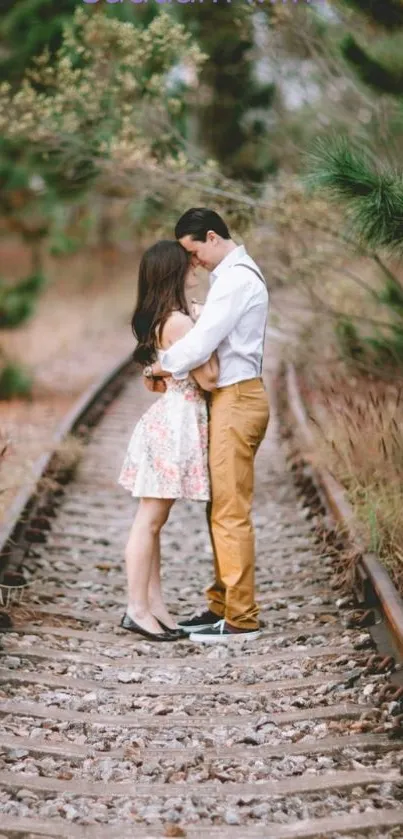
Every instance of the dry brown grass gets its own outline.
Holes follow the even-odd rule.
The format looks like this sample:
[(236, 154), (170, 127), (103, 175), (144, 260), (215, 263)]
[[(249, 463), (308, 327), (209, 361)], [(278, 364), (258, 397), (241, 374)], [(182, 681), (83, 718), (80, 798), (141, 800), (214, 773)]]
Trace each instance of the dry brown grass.
[(341, 371), (328, 377), (317, 376), (316, 386), (311, 386), (307, 397), (309, 402), (312, 425), (317, 441), (316, 462), (327, 466), (344, 486), (357, 514), (365, 541), (369, 548), (378, 553), (393, 575), (401, 591), (403, 591), (403, 387), (351, 377)]
[[(379, 290), (384, 279), (374, 263), (367, 259), (350, 259), (346, 256), (344, 267), (336, 272), (331, 268), (320, 277), (281, 291), (280, 297), (274, 295), (274, 307), (278, 310), (281, 326), (291, 336), (284, 348), (285, 358), (296, 363), (303, 386), (303, 396), (309, 410), (317, 443), (316, 459), (318, 463), (327, 466), (346, 489), (356, 514), (360, 529), (368, 548), (377, 552), (403, 592), (403, 374), (398, 370), (384, 382), (379, 375), (365, 375), (342, 358), (335, 334), (336, 319), (332, 313), (336, 312), (359, 317), (358, 326), (364, 335), (373, 335), (373, 320), (390, 322), (390, 312), (377, 301), (371, 291)], [(401, 266), (393, 266), (396, 272), (402, 274)]]

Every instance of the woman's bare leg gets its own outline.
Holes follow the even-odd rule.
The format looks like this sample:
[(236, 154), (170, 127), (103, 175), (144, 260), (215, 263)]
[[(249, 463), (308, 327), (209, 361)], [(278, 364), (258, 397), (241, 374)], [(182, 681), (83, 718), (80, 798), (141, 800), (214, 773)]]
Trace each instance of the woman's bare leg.
[(169, 613), (163, 599), (161, 583), (160, 560), (161, 562), (160, 551), (160, 543), (159, 539), (153, 555), (151, 572), (149, 581), (148, 594), (148, 598), (150, 610), (155, 617), (163, 622), (167, 626), (172, 629), (176, 628), (176, 621)]
[(154, 556), (159, 547), (160, 530), (167, 520), (172, 503), (172, 499), (141, 498), (127, 543), (125, 554), (128, 584), (128, 601), (127, 614), (142, 628), (153, 633), (161, 633), (161, 627), (151, 611), (148, 596), (149, 585)]

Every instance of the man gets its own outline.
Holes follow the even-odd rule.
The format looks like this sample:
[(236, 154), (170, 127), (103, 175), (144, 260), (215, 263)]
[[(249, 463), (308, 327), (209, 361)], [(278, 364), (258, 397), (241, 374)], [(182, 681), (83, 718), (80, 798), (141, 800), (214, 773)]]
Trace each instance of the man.
[(214, 553), (215, 581), (208, 591), (208, 610), (178, 624), (189, 634), (192, 642), (212, 643), (238, 637), (254, 640), (259, 634), (258, 608), (255, 601), (255, 559), (254, 534), (251, 516), (254, 474), (254, 457), (265, 434), (269, 418), (268, 398), (261, 378), (264, 339), (268, 306), (268, 292), (262, 274), (243, 246), (237, 246), (230, 236), (227, 225), (217, 213), (205, 208), (192, 208), (179, 219), (175, 229), (176, 238), (191, 255), (193, 263), (211, 271), (209, 292), (199, 319), (191, 330), (161, 355), (148, 371), (151, 376), (172, 375), (176, 378), (183, 378), (193, 369), (206, 362), (216, 349), (221, 369), (216, 388), (211, 397), (209, 437), (209, 462), (212, 496), (210, 529)]

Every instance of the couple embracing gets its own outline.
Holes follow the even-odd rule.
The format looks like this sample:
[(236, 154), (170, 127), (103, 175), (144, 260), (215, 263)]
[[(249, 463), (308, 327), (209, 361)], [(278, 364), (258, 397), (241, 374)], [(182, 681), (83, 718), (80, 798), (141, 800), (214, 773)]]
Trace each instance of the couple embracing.
[[(254, 479), (254, 458), (268, 426), (269, 404), (262, 378), (263, 351), (268, 307), (268, 291), (262, 274), (243, 246), (236, 246), (225, 223), (217, 213), (205, 208), (191, 208), (179, 220), (175, 229), (176, 241), (160, 241), (146, 251), (140, 263), (137, 304), (131, 323), (137, 343), (133, 358), (143, 366), (144, 382), (149, 389), (162, 393), (135, 426), (118, 482), (140, 500), (125, 552), (128, 583), (128, 606), (120, 626), (150, 640), (167, 642), (187, 637), (193, 642), (209, 644), (239, 638), (253, 640), (259, 636), (258, 608), (255, 601), (255, 545), (251, 513)], [(160, 532), (176, 499), (207, 501), (207, 517), (214, 558), (214, 581), (207, 591), (207, 609), (191, 618), (175, 622), (163, 600), (160, 575)], [(196, 283), (194, 272), (198, 265), (210, 271), (210, 288), (204, 307), (187, 303), (187, 296)]]

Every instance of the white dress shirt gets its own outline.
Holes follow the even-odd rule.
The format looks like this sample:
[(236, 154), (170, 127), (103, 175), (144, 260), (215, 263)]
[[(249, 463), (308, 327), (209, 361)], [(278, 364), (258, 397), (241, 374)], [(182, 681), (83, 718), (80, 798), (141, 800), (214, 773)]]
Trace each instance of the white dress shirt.
[[(232, 250), (216, 267), (210, 276), (210, 289), (200, 317), (193, 328), (187, 334), (168, 349), (160, 353), (160, 361), (163, 369), (178, 379), (185, 378), (188, 373), (206, 362), (216, 349), (220, 368), (217, 387), (222, 387), (241, 381), (260, 376), (266, 323), (268, 308), (268, 292), (265, 284), (254, 272), (262, 273), (242, 245)], [(236, 265), (241, 262), (255, 270)]]

